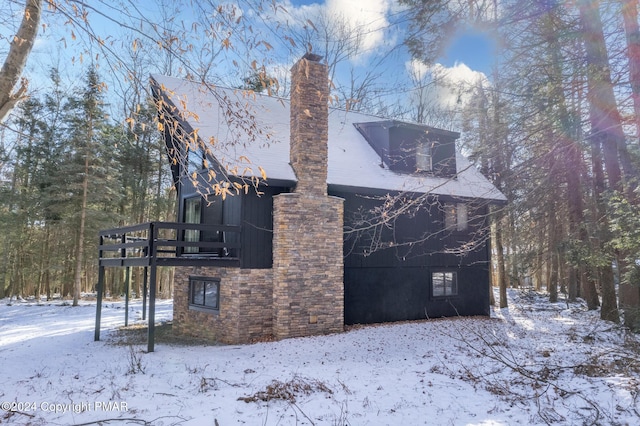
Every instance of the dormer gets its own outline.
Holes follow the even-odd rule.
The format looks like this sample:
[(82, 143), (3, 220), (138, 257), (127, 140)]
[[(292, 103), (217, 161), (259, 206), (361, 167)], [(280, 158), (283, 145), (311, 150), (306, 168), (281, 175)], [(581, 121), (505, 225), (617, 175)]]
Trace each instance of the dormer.
[(410, 174), (423, 174), (436, 177), (456, 177), (456, 164), (455, 141), (461, 136), (457, 133), (422, 125), (401, 122), (393, 120), (371, 122), (354, 123), (354, 125), (380, 157), (382, 166), (399, 173)]

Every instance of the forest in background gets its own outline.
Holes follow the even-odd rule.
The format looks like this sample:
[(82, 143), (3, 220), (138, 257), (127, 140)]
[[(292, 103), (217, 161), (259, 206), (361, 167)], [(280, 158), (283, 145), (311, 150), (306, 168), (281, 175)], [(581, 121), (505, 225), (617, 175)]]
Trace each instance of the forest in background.
[[(507, 286), (531, 286), (548, 293), (552, 302), (563, 292), (570, 301), (581, 296), (591, 310), (600, 308), (602, 318), (618, 322), (622, 307), (625, 326), (640, 328), (640, 214), (638, 180), (640, 165), (640, 37), (637, 0), (522, 1), (435, 1), (401, 0), (390, 26), (402, 27), (403, 38), (381, 59), (370, 58), (365, 71), (356, 72), (352, 60), (362, 54), (365, 29), (352, 27), (343, 17), (331, 15), (287, 15), (305, 25), (277, 25), (276, 15), (285, 13), (266, 1), (245, 1), (236, 6), (220, 6), (214, 2), (183, 3), (193, 9), (195, 30), (171, 18), (181, 6), (157, 1), (154, 16), (130, 13), (132, 2), (120, 2), (127, 19), (109, 23), (123, 32), (116, 39), (101, 38), (91, 20), (117, 12), (100, 10), (77, 1), (41, 2), (47, 8), (42, 20), (70, 22), (66, 30), (85, 43), (78, 48), (86, 58), (81, 74), (69, 78), (61, 67), (41, 69), (39, 74), (48, 76), (43, 89), (18, 104), (0, 128), (0, 222), (4, 231), (0, 236), (0, 298), (15, 295), (72, 295), (74, 285), (92, 292), (97, 273), (97, 230), (148, 221), (176, 219), (170, 174), (149, 96), (147, 78), (151, 72), (187, 77), (212, 84), (261, 90), (287, 96), (287, 79), (271, 66), (275, 55), (295, 58), (309, 46), (325, 58), (332, 77), (335, 106), (461, 131), (460, 148), (509, 199), (507, 206), (495, 206), (491, 219), (495, 285), (501, 288), (499, 306), (505, 307)], [(457, 27), (474, 27), (498, 40), (495, 64), (490, 75), (470, 81), (453, 81), (435, 70), (436, 59)], [(389, 79), (389, 63), (402, 48), (428, 71), (412, 74), (401, 85)], [(250, 11), (263, 12), (260, 23), (269, 29), (268, 36), (257, 36)], [(453, 104), (437, 103), (436, 95), (443, 87), (456, 95)], [(165, 296), (171, 296), (171, 272), (165, 271), (161, 285)], [(116, 273), (111, 278), (111, 294), (118, 294), (123, 281)], [(19, 11), (23, 2), (10, 2), (9, 7)]]
[[(0, 214), (3, 230), (0, 259), (0, 297), (18, 295), (50, 298), (54, 295), (72, 296), (76, 280), (82, 292), (93, 292), (97, 278), (97, 247), (99, 230), (154, 220), (175, 220), (175, 199), (163, 142), (155, 124), (155, 107), (151, 101), (139, 107), (136, 99), (130, 99), (126, 112), (137, 117), (136, 126), (126, 127), (109, 118), (99, 73), (91, 66), (76, 87), (64, 87), (56, 69), (50, 70), (51, 89), (42, 96), (32, 96), (18, 105), (2, 134), (4, 147), (8, 144), (3, 138), (14, 138), (9, 167), (5, 167), (0, 192), (2, 210)], [(111, 294), (118, 295), (123, 291), (121, 274), (110, 272), (108, 283)], [(163, 296), (171, 297), (171, 282), (164, 284), (161, 277), (160, 288)]]

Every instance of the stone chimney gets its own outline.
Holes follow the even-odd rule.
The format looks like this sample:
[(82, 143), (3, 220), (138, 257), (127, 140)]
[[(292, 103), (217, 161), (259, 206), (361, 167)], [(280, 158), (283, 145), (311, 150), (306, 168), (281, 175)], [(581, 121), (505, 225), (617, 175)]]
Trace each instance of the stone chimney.
[(312, 53), (308, 53), (291, 68), (291, 79), (292, 85), (290, 109), (290, 161), (298, 180), (295, 192), (310, 195), (327, 195), (328, 127), (328, 105), (329, 87), (327, 66), (320, 62), (321, 57)]
[(279, 194), (273, 198), (273, 332), (277, 339), (340, 332), (344, 328), (343, 249), (343, 199), (327, 195), (328, 129), (328, 78), (326, 66), (320, 63), (317, 55), (307, 54), (292, 67), (291, 120), (290, 160), (297, 178), (296, 192)]

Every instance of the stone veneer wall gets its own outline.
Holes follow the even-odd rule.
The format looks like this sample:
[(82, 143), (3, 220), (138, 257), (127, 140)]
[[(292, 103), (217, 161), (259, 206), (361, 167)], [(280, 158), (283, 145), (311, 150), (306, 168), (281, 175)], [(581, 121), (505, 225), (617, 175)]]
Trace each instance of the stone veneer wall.
[(274, 287), (273, 291), (274, 319), (274, 334), (277, 339), (340, 332), (344, 331), (343, 247), (343, 199), (335, 197), (309, 197), (295, 193), (274, 196), (274, 234), (273, 243), (274, 265)]
[[(270, 337), (273, 333), (273, 269), (244, 269), (229, 267), (177, 267), (175, 272), (174, 287), (174, 313), (173, 326), (176, 333), (228, 344), (248, 343)], [(220, 297), (218, 313), (197, 311), (189, 309), (189, 276), (200, 276), (220, 279)]]
[(329, 90), (328, 73), (326, 65), (318, 62), (319, 58), (313, 55), (307, 54), (294, 65), (291, 70), (290, 130), (290, 163), (297, 177), (296, 192), (310, 194), (327, 195), (328, 140), (328, 112)]
[(343, 199), (327, 196), (328, 140), (328, 104), (329, 88), (327, 68), (317, 55), (307, 54), (291, 68), (291, 112), (290, 159), (297, 178), (295, 192), (274, 197), (273, 255), (274, 283), (273, 303), (274, 309), (274, 334), (277, 339), (344, 331), (343, 248)]

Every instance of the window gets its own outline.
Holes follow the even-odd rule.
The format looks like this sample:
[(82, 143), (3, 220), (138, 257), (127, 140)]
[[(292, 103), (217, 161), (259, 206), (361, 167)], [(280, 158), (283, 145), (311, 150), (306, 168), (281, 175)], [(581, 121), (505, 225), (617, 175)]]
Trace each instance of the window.
[(187, 145), (187, 169), (190, 176), (194, 172), (198, 172), (204, 168), (204, 159), (203, 152), (201, 148), (197, 146), (197, 142), (193, 141)]
[(194, 308), (198, 309), (219, 310), (219, 298), (220, 280), (215, 278), (195, 277), (189, 276), (189, 305)]
[(418, 143), (416, 150), (416, 167), (417, 171), (428, 172), (432, 172), (432, 163), (431, 144), (426, 142)]
[[(216, 225), (221, 225), (225, 224), (224, 217), (225, 209), (229, 210), (232, 208), (239, 209), (229, 204), (226, 208), (224, 204), (232, 202), (238, 203), (241, 197), (228, 197), (226, 201), (222, 201), (222, 197), (216, 197), (212, 196), (207, 200), (200, 196), (196, 196), (184, 199), (183, 222), (189, 224)], [(233, 243), (237, 242), (237, 233), (231, 232), (232, 235), (227, 237), (224, 232), (214, 227), (214, 230), (208, 230), (186, 229), (184, 232), (184, 241), (194, 243), (198, 242), (211, 244), (200, 244), (200, 247), (190, 246), (184, 247), (183, 254), (204, 254), (218, 256), (229, 256), (230, 250), (221, 248), (219, 244), (214, 243), (232, 242)]]
[[(201, 224), (202, 206), (202, 200), (200, 196), (196, 197), (185, 199), (184, 219), (184, 223)], [(200, 241), (200, 231), (196, 230), (185, 230), (184, 238), (185, 242), (196, 242)], [(184, 253), (197, 253), (200, 249), (197, 247), (184, 247)]]
[(440, 272), (432, 272), (432, 297), (440, 297), (453, 296), (458, 294), (457, 279), (457, 273), (453, 271), (448, 272), (444, 271)]
[(444, 205), (445, 215), (445, 228), (449, 230), (463, 231), (467, 230), (468, 226), (468, 212), (467, 205), (463, 203), (458, 203), (454, 204), (450, 203)]

